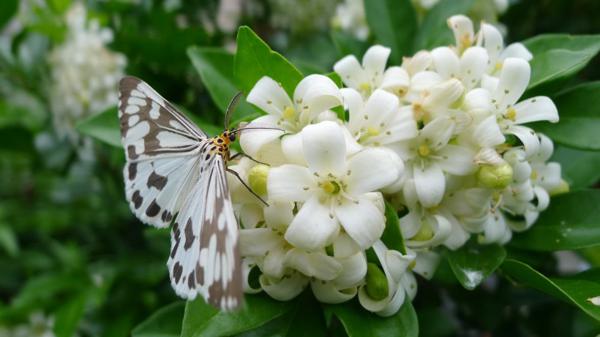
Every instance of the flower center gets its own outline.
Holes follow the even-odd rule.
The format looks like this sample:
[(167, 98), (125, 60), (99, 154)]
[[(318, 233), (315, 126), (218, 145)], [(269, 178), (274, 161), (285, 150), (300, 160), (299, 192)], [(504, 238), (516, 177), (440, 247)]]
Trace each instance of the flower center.
[(289, 106), (290, 107), (286, 107), (283, 112), (283, 118), (287, 120), (291, 120), (295, 119), (296, 115), (296, 111), (293, 107)]
[(516, 110), (512, 107), (506, 111), (505, 116), (506, 118), (514, 122), (516, 119)]
[(359, 85), (360, 92), (361, 91), (365, 93), (370, 94), (372, 89), (370, 83), (364, 82)]
[(426, 157), (430, 155), (431, 154), (431, 150), (427, 144), (420, 144), (418, 148), (418, 154), (423, 157)]
[(341, 188), (339, 183), (335, 181), (331, 180), (329, 180), (321, 183), (321, 187), (325, 192), (329, 194), (334, 195), (340, 192)]

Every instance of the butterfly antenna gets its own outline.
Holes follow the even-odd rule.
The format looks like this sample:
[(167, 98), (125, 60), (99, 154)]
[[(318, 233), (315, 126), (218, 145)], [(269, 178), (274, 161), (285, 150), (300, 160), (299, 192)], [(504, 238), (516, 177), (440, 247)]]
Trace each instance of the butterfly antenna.
[(283, 131), (286, 131), (280, 128), (272, 127), (267, 127), (253, 126), (251, 127), (242, 127), (229, 131), (232, 133), (238, 133), (245, 130), (273, 130), (285, 132)]
[(244, 96), (242, 92), (238, 92), (232, 99), (229, 104), (226, 111), (225, 120), (225, 126), (224, 124), (225, 129), (228, 129), (230, 124), (231, 116), (239, 103), (240, 99)]

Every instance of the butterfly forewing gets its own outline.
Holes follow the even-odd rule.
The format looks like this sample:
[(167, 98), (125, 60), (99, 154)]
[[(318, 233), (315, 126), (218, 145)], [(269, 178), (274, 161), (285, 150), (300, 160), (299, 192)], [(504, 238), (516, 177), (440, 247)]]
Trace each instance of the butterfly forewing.
[(172, 246), (168, 264), (173, 287), (180, 296), (190, 299), (200, 294), (210, 303), (223, 309), (233, 309), (241, 303), (242, 296), (239, 259), (237, 248), (237, 226), (227, 186), (225, 159), (210, 149), (212, 142), (201, 130), (144, 82), (134, 77), (125, 77), (120, 84), (119, 116), (121, 126), (122, 142), (125, 149), (127, 161), (124, 171), (126, 196), (135, 215), (144, 222), (159, 227), (166, 227), (175, 219), (172, 234)]

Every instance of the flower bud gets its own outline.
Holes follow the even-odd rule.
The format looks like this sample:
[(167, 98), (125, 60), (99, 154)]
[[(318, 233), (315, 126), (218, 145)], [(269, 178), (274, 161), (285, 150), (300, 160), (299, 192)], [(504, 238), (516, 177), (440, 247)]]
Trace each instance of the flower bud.
[(367, 267), (366, 284), (366, 291), (370, 298), (377, 301), (385, 299), (388, 295), (389, 289), (387, 279), (383, 271), (374, 263), (368, 263)]
[(269, 169), (270, 169), (268, 165), (258, 164), (250, 169), (248, 175), (248, 179), (249, 185), (252, 190), (259, 195), (265, 195), (267, 192), (267, 181)]
[(482, 165), (477, 173), (477, 178), (480, 183), (484, 186), (490, 188), (498, 189), (502, 189), (508, 186), (512, 182), (513, 176), (513, 169), (508, 163), (504, 163), (500, 165)]
[(423, 219), (419, 231), (411, 238), (409, 238), (413, 241), (427, 241), (431, 239), (434, 235), (431, 225), (429, 223), (426, 219)]

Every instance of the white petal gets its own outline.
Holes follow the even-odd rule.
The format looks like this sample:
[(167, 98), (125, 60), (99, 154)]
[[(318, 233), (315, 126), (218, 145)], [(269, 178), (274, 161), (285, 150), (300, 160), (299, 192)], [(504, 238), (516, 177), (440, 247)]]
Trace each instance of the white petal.
[(283, 264), (286, 252), (284, 249), (283, 245), (267, 252), (269, 253), (265, 255), (263, 259), (259, 264), (261, 271), (265, 274), (275, 278), (279, 278), (283, 276), (286, 270)]
[(521, 96), (523, 94), (529, 83), (531, 71), (529, 63), (523, 59), (515, 58), (508, 58), (504, 61), (500, 76), (498, 86), (493, 94), (492, 98), (494, 99), (497, 109), (501, 111), (516, 103)]
[(324, 303), (336, 304), (345, 302), (351, 299), (356, 295), (357, 291), (357, 287), (344, 288), (340, 288), (332, 282), (328, 282), (316, 280), (311, 283), (312, 291), (318, 301)]
[(304, 155), (302, 137), (302, 133), (297, 133), (295, 134), (290, 134), (286, 135), (281, 138), (281, 147), (283, 155), (288, 162), (294, 164), (303, 166), (307, 166), (306, 158), (305, 160)]
[(278, 167), (270, 168), (267, 181), (267, 189), (270, 200), (286, 202), (300, 201), (305, 201), (313, 194), (316, 187), (316, 183), (313, 176), (307, 168), (296, 165), (287, 164)]
[[(251, 130), (241, 131), (240, 144), (243, 152), (253, 157), (256, 157), (258, 153), (264, 145), (277, 139), (283, 134), (283, 131), (273, 130)], [(265, 115), (267, 116), (262, 116), (254, 120), (245, 127), (278, 127), (277, 124), (279, 117), (272, 115)]]
[(411, 79), (411, 90), (414, 90), (418, 92), (422, 91), (429, 88), (434, 85), (439, 83), (443, 80), (441, 76), (435, 72), (431, 71), (423, 71), (415, 74)]
[(448, 213), (444, 213), (444, 217), (449, 220), (449, 221), (452, 226), (450, 233), (446, 240), (442, 243), (451, 250), (455, 250), (463, 246), (470, 237), (469, 233), (465, 231), (458, 220), (455, 217)]
[(417, 282), (415, 277), (413, 273), (405, 273), (402, 278), (401, 281), (401, 285), (405, 290), (408, 297), (411, 301), (415, 298), (417, 291)]
[(304, 203), (285, 233), (285, 239), (294, 246), (309, 250), (312, 250), (324, 247), (330, 243), (334, 235), (338, 233), (339, 228), (336, 220), (330, 212), (328, 207), (326, 207), (319, 202), (319, 197), (316, 195), (311, 197), (308, 201)]
[(342, 88), (341, 91), (344, 101), (345, 108), (348, 110), (349, 118), (349, 128), (353, 133), (358, 132), (363, 124), (364, 120), (363, 115), (364, 108), (364, 104), (362, 96), (359, 92), (351, 88)]
[(259, 281), (263, 290), (271, 297), (280, 301), (287, 301), (297, 296), (302, 292), (309, 281), (307, 277), (298, 273), (294, 273), (290, 276), (279, 279), (271, 278), (264, 274), (260, 276)]
[(337, 287), (341, 289), (353, 287), (357, 286), (361, 282), (363, 281), (367, 271), (367, 261), (364, 252), (360, 251), (353, 255), (345, 258), (337, 258), (337, 260), (342, 266), (342, 271), (334, 281), (333, 281)]
[(490, 93), (485, 89), (481, 88), (477, 88), (467, 92), (463, 101), (463, 108), (470, 113), (478, 117), (481, 116), (487, 116), (492, 110), (491, 97)]
[(314, 74), (306, 77), (297, 85), (294, 94), (294, 99), (297, 109), (303, 113), (307, 112), (313, 118), (307, 118), (308, 121), (312, 121), (319, 113), (342, 104), (341, 94), (336, 84), (328, 76)]
[(423, 101), (423, 106), (430, 111), (444, 113), (447, 108), (461, 97), (464, 91), (464, 86), (458, 79), (451, 79), (435, 85), (429, 89), (429, 95), (427, 95)]
[(546, 189), (546, 190), (551, 191), (561, 185), (562, 180), (561, 177), (561, 164), (554, 162), (550, 162), (540, 168), (536, 169), (538, 176), (537, 183)]
[(292, 107), (294, 106), (284, 89), (275, 81), (271, 77), (264, 76), (258, 81), (247, 96), (247, 101), (255, 105), (271, 115), (277, 116), (281, 116), (286, 107)]
[(413, 165), (413, 173), (416, 191), (420, 201), (424, 207), (433, 207), (439, 204), (443, 197), (445, 189), (445, 178), (441, 168), (439, 167), (437, 163), (428, 163), (422, 168), (418, 165)]
[(361, 251), (360, 247), (356, 243), (356, 242), (345, 233), (340, 233), (335, 239), (333, 243), (334, 257), (339, 259), (349, 257)]
[(327, 281), (335, 279), (342, 272), (342, 265), (334, 258), (322, 253), (309, 253), (297, 248), (292, 248), (286, 255), (284, 264), (289, 267), (297, 270), (309, 277), (314, 277), (318, 279)]
[(421, 218), (421, 226), (429, 226), (433, 232), (433, 236), (427, 240), (407, 240), (406, 245), (411, 248), (431, 248), (439, 245), (446, 241), (450, 235), (452, 230), (452, 226), (450, 222), (444, 216), (438, 215), (432, 216), (427, 214)]
[(517, 124), (521, 124), (538, 121), (549, 121), (554, 123), (559, 121), (559, 115), (556, 106), (550, 98), (543, 96), (537, 96), (539, 97), (530, 98), (515, 105), (514, 108), (516, 112), (516, 117), (515, 121)]
[(438, 265), (440, 261), (440, 257), (438, 253), (431, 251), (422, 251), (417, 254), (416, 260), (416, 264), (413, 270), (416, 273), (422, 276), (428, 280), (432, 278)]
[(240, 255), (245, 256), (264, 256), (269, 251), (274, 249), (282, 244), (282, 240), (281, 236), (272, 231), (270, 228), (256, 228), (252, 229), (244, 229), (240, 230), (239, 243)]
[(381, 77), (383, 76), (388, 58), (392, 49), (384, 47), (380, 45), (376, 45), (369, 48), (365, 53), (363, 57), (362, 63), (363, 67), (369, 76), (373, 83), (377, 85), (381, 81)]
[(364, 197), (357, 197), (356, 202), (345, 200), (339, 205), (335, 205), (335, 213), (341, 224), (344, 228), (347, 234), (358, 244), (361, 249), (367, 249), (382, 235), (385, 225), (385, 219), (383, 215), (373, 203), (368, 199)]
[(391, 276), (396, 281), (400, 280), (416, 257), (415, 251), (409, 250), (407, 252), (407, 254), (403, 254), (397, 251), (393, 250), (388, 250), (385, 257), (388, 268)]
[(243, 258), (241, 263), (242, 267), (242, 275), (243, 289), (244, 293), (248, 293), (253, 294), (257, 293), (261, 291), (260, 287), (258, 288), (252, 288), (252, 287), (249, 283), (249, 275), (252, 269), (255, 265), (255, 263), (254, 258)]
[(475, 87), (479, 82), (488, 65), (488, 55), (485, 49), (478, 47), (469, 47), (463, 54), (460, 60), (460, 64), (461, 78), (465, 86), (469, 89)]
[(399, 100), (396, 96), (384, 90), (378, 89), (373, 92), (367, 101), (364, 108), (364, 114), (360, 117), (364, 120), (363, 124), (370, 126), (379, 127), (380, 123), (384, 123), (392, 118), (397, 113), (399, 105)]
[(410, 83), (410, 78), (408, 74), (404, 69), (400, 67), (395, 66), (387, 69), (384, 74), (380, 88), (399, 95), (404, 95), (407, 91), (407, 89)]
[(544, 211), (548, 206), (550, 202), (549, 194), (548, 193), (544, 188), (537, 186), (535, 188), (534, 186), (534, 191), (537, 201), (536, 211)]
[(497, 122), (497, 118), (494, 116), (490, 116), (484, 120), (477, 126), (473, 132), (473, 137), (479, 146), (486, 148), (491, 148), (504, 143), (505, 139)]
[(399, 286), (388, 304), (381, 310), (377, 312), (376, 311), (377, 315), (384, 317), (389, 317), (397, 313), (400, 308), (404, 302), (406, 297), (406, 292), (405, 294), (404, 288)]
[(240, 207), (239, 214), (240, 223), (243, 228), (255, 228), (258, 223), (263, 220), (263, 214), (261, 206), (255, 203), (245, 203)]
[(378, 190), (396, 181), (403, 170), (403, 164), (399, 157), (391, 151), (385, 149), (373, 148), (368, 148), (353, 156), (348, 162), (346, 182), (348, 186), (347, 192), (353, 195), (357, 195)]
[(293, 215), (294, 203), (290, 202), (280, 202), (270, 201), (269, 206), (263, 208), (265, 223), (271, 228), (280, 229), (284, 229), (290, 224), (293, 219)]
[(434, 150), (440, 149), (444, 147), (449, 141), (454, 131), (454, 124), (450, 118), (446, 117), (439, 117), (425, 125), (421, 132), (419, 136), (419, 140), (426, 143), (428, 145)]
[(459, 58), (453, 50), (448, 47), (439, 47), (432, 50), (431, 53), (434, 65), (438, 73), (445, 79), (455, 78), (460, 75), (460, 71)]
[(480, 33), (478, 44), (483, 46), (487, 50), (489, 54), (492, 68), (495, 67), (500, 53), (502, 51), (504, 44), (503, 40), (502, 35), (497, 28), (490, 24), (482, 23), (480, 29)]
[(533, 56), (529, 50), (521, 43), (513, 43), (509, 45), (501, 52), (501, 58), (503, 58), (514, 57), (523, 59), (527, 61), (530, 61), (533, 57)]
[(459, 48), (463, 49), (469, 45), (474, 41), (474, 30), (472, 21), (467, 17), (463, 15), (454, 15), (447, 20), (447, 24), (452, 30), (454, 34), (456, 44)]
[(336, 176), (343, 171), (346, 165), (346, 146), (343, 132), (340, 126), (333, 122), (329, 121), (325, 121), (320, 123), (306, 126), (302, 132), (303, 152), (310, 169), (314, 172), (325, 175), (331, 173)]
[(333, 68), (336, 73), (340, 76), (343, 82), (346, 86), (351, 88), (358, 89), (362, 83), (368, 83), (369, 81), (366, 75), (364, 70), (354, 55), (348, 55), (340, 60), (334, 64)]
[(466, 175), (471, 173), (475, 170), (474, 159), (475, 153), (467, 147), (449, 144), (435, 154), (442, 156), (442, 159), (437, 162), (445, 172), (456, 175)]
[(538, 151), (540, 144), (539, 139), (533, 130), (529, 128), (522, 126), (517, 125), (513, 125), (508, 128), (508, 133), (514, 134), (523, 143), (524, 149), (528, 156), (532, 155)]
[(413, 75), (419, 72), (425, 71), (432, 63), (432, 58), (430, 52), (423, 50), (418, 52), (410, 58), (404, 58), (402, 64), (402, 68), (406, 69), (409, 75)]

